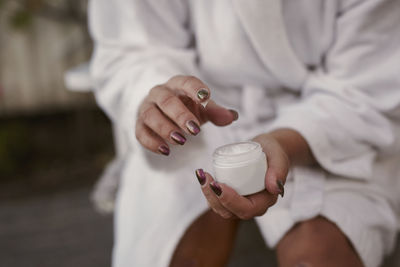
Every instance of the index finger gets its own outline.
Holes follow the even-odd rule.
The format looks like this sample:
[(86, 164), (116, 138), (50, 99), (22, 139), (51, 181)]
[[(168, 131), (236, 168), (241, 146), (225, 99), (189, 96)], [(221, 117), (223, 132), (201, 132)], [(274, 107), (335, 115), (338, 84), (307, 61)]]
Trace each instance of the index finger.
[(256, 216), (260, 216), (264, 214), (271, 205), (275, 204), (277, 197), (269, 193), (265, 190), (248, 196), (242, 196), (238, 194), (235, 190), (230, 187), (222, 183), (217, 185), (221, 187), (222, 194), (218, 198), (221, 204), (228, 210), (240, 218), (245, 220), (250, 219)]
[(174, 90), (181, 90), (195, 102), (200, 104), (205, 102), (210, 99), (210, 94), (211, 94), (210, 90), (207, 85), (197, 78), (193, 76), (178, 75), (171, 78), (166, 84), (170, 89)]

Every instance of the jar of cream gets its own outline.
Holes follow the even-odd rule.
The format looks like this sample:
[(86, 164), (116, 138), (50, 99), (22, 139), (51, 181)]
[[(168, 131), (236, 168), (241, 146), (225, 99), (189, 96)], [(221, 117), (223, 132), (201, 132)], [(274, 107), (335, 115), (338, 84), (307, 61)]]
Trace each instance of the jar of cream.
[(265, 189), (265, 176), (267, 168), (267, 164), (266, 157), (259, 143), (248, 141), (235, 143), (222, 146), (216, 149), (213, 154), (213, 164), (215, 177), (214, 177), (217, 182), (224, 183), (233, 188), (238, 194), (247, 195), (261, 191)]

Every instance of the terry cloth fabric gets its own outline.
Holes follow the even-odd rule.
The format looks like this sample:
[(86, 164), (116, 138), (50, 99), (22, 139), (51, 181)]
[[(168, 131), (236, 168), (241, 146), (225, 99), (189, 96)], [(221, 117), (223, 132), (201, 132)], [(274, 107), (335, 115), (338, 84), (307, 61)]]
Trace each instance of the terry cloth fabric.
[[(99, 104), (123, 133), (121, 137), (127, 147), (117, 203), (115, 242), (112, 266), (167, 266), (176, 244), (185, 230), (207, 207), (193, 173), (199, 167), (211, 171), (211, 154), (215, 147), (231, 142), (246, 140), (275, 128), (291, 128), (302, 134), (309, 144), (321, 168), (294, 168), (287, 185), (288, 194), (263, 216), (257, 220), (267, 243), (273, 247), (293, 224), (319, 214), (335, 222), (351, 241), (367, 267), (376, 267), (392, 249), (400, 212), (400, 79), (400, 31), (400, 0), (331, 0), (302, 1), (278, 0), (271, 1), (209, 0), (198, 1), (182, 0), (91, 0), (89, 8), (91, 33), (96, 43), (91, 65), (91, 72), (95, 86), (94, 93)], [(240, 119), (229, 127), (219, 128), (209, 124), (203, 126), (201, 135), (191, 139), (182, 147), (174, 147), (169, 158), (145, 152), (135, 139), (134, 128), (138, 106), (153, 86), (163, 83), (176, 74), (195, 75), (207, 83), (216, 102), (239, 111)]]

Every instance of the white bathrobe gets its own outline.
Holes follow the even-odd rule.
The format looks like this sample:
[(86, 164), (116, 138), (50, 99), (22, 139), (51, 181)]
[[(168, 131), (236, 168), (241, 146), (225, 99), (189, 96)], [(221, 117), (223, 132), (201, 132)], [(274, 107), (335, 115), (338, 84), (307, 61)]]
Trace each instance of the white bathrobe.
[[(394, 0), (170, 0), (91, 0), (90, 5), (90, 27), (95, 43), (91, 69), (98, 103), (122, 131), (127, 150), (117, 204), (113, 267), (138, 266), (167, 266), (179, 238), (194, 219), (208, 208), (194, 174), (194, 169), (201, 168), (211, 172), (211, 153), (217, 146), (236, 141), (248, 140), (258, 134), (279, 128), (290, 128), (299, 132), (307, 141), (321, 167), (297, 167), (292, 169), (285, 187), (285, 197), (256, 220), (267, 244), (273, 247), (296, 222), (321, 215), (336, 223), (351, 241), (367, 267), (378, 266), (384, 255), (391, 251), (399, 225), (400, 193), (400, 0)], [(212, 97), (216, 102), (239, 111), (240, 120), (227, 127), (217, 127), (210, 124), (203, 125), (200, 136), (190, 137), (184, 146), (172, 148), (170, 157), (153, 154), (144, 150), (135, 138), (134, 127), (138, 106), (151, 88), (178, 74), (196, 75), (210, 86)]]

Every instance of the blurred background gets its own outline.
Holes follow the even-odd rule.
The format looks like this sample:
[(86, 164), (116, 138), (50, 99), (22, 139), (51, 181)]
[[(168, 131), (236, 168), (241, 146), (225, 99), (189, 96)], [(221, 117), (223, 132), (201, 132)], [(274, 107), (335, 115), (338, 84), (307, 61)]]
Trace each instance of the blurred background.
[[(87, 62), (90, 58), (92, 44), (87, 27), (86, 17), (87, 0), (0, 0), (0, 266), (14, 267), (27, 266), (89, 266), (110, 266), (112, 245), (112, 215), (110, 203), (105, 203), (101, 213), (92, 202), (94, 188), (99, 188), (98, 179), (115, 154), (111, 124), (101, 110), (96, 106), (90, 87)], [(272, 252), (267, 250), (253, 220), (241, 225), (230, 267), (249, 266), (277, 266)], [(397, 253), (388, 258), (384, 267), (400, 267), (400, 258)]]
[(97, 108), (92, 93), (67, 91), (65, 81), (66, 72), (71, 69), (73, 77), (66, 81), (71, 89), (90, 89), (85, 65), (79, 65), (89, 60), (92, 47), (86, 24), (86, 0), (0, 0), (0, 266), (110, 266), (112, 242), (112, 215), (99, 215), (94, 209), (90, 199), (93, 186), (106, 164), (113, 156), (113, 141), (110, 123), (103, 113)]

